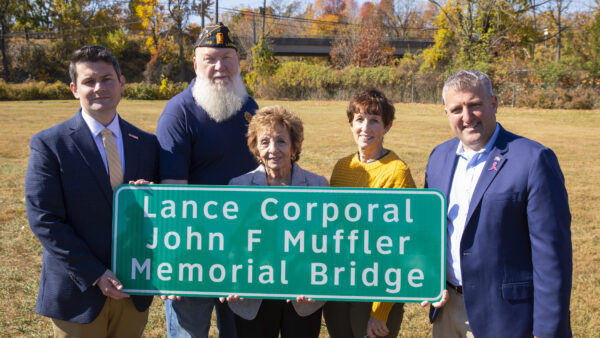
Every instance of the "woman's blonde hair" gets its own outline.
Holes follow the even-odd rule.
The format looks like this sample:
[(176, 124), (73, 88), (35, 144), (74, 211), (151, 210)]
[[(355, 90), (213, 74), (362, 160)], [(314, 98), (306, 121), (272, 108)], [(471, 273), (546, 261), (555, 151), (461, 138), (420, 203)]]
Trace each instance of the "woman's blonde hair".
[(294, 162), (299, 160), (300, 156), (303, 139), (303, 124), (300, 118), (295, 114), (282, 106), (277, 105), (264, 107), (258, 110), (252, 118), (248, 127), (247, 140), (248, 146), (251, 152), (260, 163), (261, 161), (257, 145), (259, 132), (266, 128), (274, 128), (278, 125), (285, 127), (289, 133), (294, 154), (291, 160)]

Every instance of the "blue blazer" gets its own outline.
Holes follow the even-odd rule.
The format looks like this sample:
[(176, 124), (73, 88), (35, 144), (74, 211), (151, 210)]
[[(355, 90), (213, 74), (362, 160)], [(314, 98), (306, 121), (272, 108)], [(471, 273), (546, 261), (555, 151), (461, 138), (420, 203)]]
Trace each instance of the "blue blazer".
[[(113, 194), (108, 175), (99, 152), (80, 110), (75, 116), (32, 137), (30, 144), (31, 152), (25, 182), (26, 207), (30, 227), (43, 245), (43, 260), (36, 312), (49, 317), (79, 323), (89, 323), (98, 316), (106, 299), (97, 286), (91, 285), (110, 267), (111, 257), (112, 212)], [(124, 182), (141, 178), (151, 181), (158, 181), (158, 144), (155, 136), (139, 129), (119, 118), (122, 133), (125, 161)], [(138, 311), (145, 311), (153, 301), (151, 297), (131, 296)]]
[[(465, 308), (474, 337), (571, 337), (569, 310), (572, 275), (572, 252), (570, 226), (571, 218), (563, 176), (557, 158), (551, 150), (535, 142), (508, 132), (502, 127), (475, 188), (469, 207), (465, 229), (460, 243), (461, 265)], [(436, 147), (431, 153), (426, 170), (425, 188), (439, 189), (448, 197), (456, 163), (456, 150), (460, 141), (455, 138)], [(432, 323), (440, 310), (432, 309), (430, 318)]]

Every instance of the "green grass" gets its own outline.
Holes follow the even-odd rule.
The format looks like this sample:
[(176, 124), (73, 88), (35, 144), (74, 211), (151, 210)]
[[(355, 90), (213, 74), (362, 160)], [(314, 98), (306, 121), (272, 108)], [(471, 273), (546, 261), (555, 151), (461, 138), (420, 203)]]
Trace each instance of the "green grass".
[[(556, 152), (565, 176), (573, 219), (572, 226), (574, 257), (574, 269), (571, 308), (571, 323), (575, 337), (597, 337), (600, 326), (600, 306), (596, 300), (600, 298), (600, 164), (600, 111), (535, 110), (501, 108), (497, 120), (509, 130), (533, 139), (551, 148)], [(1, 336), (52, 336), (51, 321), (34, 313), (41, 263), (41, 246), (30, 230), (26, 219), (23, 182), (29, 154), (28, 144), (32, 135), (73, 115), (78, 107), (77, 100), (62, 101), (0, 102), (0, 118), (3, 122), (0, 140), (0, 306), (4, 312), (0, 318)], [(306, 101), (259, 101), (260, 106), (280, 103), (298, 113), (305, 123), (305, 137), (300, 165), (307, 169), (328, 177), (337, 158), (356, 151), (345, 114), (346, 102)], [(385, 146), (395, 151), (410, 167), (417, 186), (423, 186), (426, 161), (433, 147), (452, 136), (440, 105), (398, 104), (396, 121), (385, 139)], [(120, 114), (127, 120), (152, 133), (166, 101), (123, 101), (119, 107)], [(427, 320), (427, 310), (411, 303), (407, 308), (401, 332), (402, 337), (430, 337), (430, 326)], [(162, 301), (155, 299), (146, 330), (147, 337), (166, 336)], [(323, 326), (322, 337), (328, 337)]]

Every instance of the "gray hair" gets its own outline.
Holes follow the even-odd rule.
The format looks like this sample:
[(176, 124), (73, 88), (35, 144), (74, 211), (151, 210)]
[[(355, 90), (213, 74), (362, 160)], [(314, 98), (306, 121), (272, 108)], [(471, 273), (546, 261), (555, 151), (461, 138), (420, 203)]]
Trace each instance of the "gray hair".
[(486, 74), (479, 71), (473, 70), (461, 70), (451, 75), (447, 80), (444, 85), (442, 92), (442, 96), (445, 104), (446, 102), (446, 93), (450, 90), (454, 90), (473, 89), (483, 85), (485, 91), (489, 93), (492, 98), (494, 95), (490, 79)]

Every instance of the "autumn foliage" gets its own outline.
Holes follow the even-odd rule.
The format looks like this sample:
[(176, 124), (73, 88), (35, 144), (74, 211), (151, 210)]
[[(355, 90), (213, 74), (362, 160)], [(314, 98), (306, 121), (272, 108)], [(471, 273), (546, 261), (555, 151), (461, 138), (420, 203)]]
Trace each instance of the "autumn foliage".
[[(569, 9), (570, 1), (480, 0), (377, 0), (358, 3), (354, 0), (317, 0), (306, 4), (299, 1), (271, 1), (264, 10), (248, 8), (221, 9), (218, 19), (228, 25), (236, 37), (242, 60), (242, 72), (247, 85), (257, 97), (286, 98), (345, 98), (355, 89), (367, 83), (387, 88), (396, 99), (412, 102), (439, 102), (439, 89), (448, 75), (460, 69), (471, 68), (490, 74), (501, 104), (543, 107), (600, 108), (600, 10), (589, 2)], [(175, 84), (189, 82), (195, 75), (192, 62), (193, 45), (200, 31), (200, 0), (138, 0), (116, 1), (82, 0), (3, 0), (0, 6), (0, 74), (4, 80), (0, 94), (9, 99), (24, 97), (63, 98), (65, 93), (57, 82), (69, 83), (67, 61), (74, 50), (86, 44), (102, 44), (114, 52), (129, 83), (138, 81), (126, 94), (140, 98), (163, 98), (172, 94)], [(333, 39), (330, 57), (282, 57), (271, 52), (270, 37), (326, 37)], [(413, 40), (432, 41), (432, 47), (421, 50), (403, 50), (404, 55), (396, 55), (397, 40)], [(206, 23), (215, 22), (214, 0), (204, 0)]]

